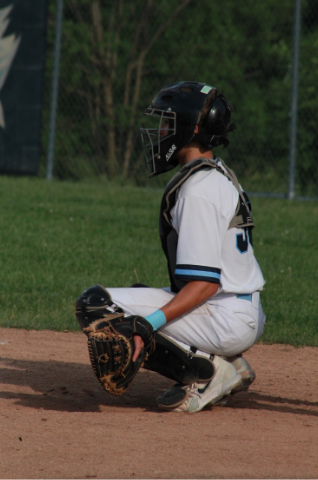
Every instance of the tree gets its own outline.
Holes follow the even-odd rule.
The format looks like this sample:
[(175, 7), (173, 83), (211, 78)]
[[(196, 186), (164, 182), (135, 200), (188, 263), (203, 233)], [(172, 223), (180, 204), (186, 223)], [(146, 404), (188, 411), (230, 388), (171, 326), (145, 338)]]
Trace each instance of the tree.
[[(221, 89), (234, 106), (233, 119), (238, 128), (230, 137), (231, 145), (227, 150), (215, 151), (231, 164), (240, 177), (245, 176), (249, 179), (246, 188), (285, 191), (287, 187), (287, 172), (292, 49), (293, 3), (288, 0), (267, 0), (262, 2), (227, 0), (221, 3), (209, 0), (162, 0), (158, 2), (151, 0), (66, 0), (64, 16), (59, 115), (57, 142), (58, 176), (76, 178), (88, 175), (91, 168), (96, 175), (105, 174), (110, 177), (141, 178), (137, 170), (144, 162), (139, 139), (139, 129), (143, 122), (143, 112), (156, 92), (165, 85), (178, 80), (195, 80), (205, 82)], [(307, 114), (307, 119), (300, 125), (299, 148), (300, 153), (309, 144), (315, 153), (317, 148), (315, 130), (317, 110), (315, 96), (309, 93), (315, 88), (317, 35), (317, 23), (313, 22), (314, 2), (305, 0), (305, 22), (311, 21), (310, 28), (304, 26), (302, 36), (300, 115)], [(312, 169), (313, 161), (307, 157)]]
[[(128, 176), (132, 157), (136, 142), (136, 125), (146, 89), (142, 88), (147, 58), (152, 52), (154, 46), (169, 26), (193, 0), (175, 0), (160, 3), (153, 0), (135, 1), (114, 0), (105, 2), (98, 0), (90, 2), (86, 0), (70, 0), (67, 4), (64, 25), (64, 54), (63, 61), (64, 67), (61, 78), (61, 96), (67, 96), (67, 103), (73, 102), (72, 108), (80, 107), (89, 119), (90, 143), (95, 151), (99, 152), (99, 170), (113, 177), (120, 174), (124, 177)], [(63, 114), (69, 115), (62, 105)], [(100, 160), (107, 157), (107, 162)], [(79, 118), (82, 112), (78, 112)]]

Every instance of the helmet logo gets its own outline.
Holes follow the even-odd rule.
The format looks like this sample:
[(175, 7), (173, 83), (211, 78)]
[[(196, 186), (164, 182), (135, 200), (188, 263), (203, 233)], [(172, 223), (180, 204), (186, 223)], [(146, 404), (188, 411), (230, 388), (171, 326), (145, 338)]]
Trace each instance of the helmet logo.
[(177, 148), (177, 147), (174, 143), (170, 148), (166, 156), (166, 161), (168, 162), (171, 157)]
[(199, 91), (205, 94), (207, 94), (214, 88), (207, 85), (206, 85)]

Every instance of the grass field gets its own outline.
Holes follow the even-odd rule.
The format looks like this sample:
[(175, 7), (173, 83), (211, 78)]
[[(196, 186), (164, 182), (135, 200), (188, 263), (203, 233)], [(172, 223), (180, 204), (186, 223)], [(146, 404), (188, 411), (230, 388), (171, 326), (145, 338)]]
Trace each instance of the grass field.
[[(105, 286), (128, 286), (137, 281), (156, 287), (169, 285), (165, 259), (161, 250), (158, 234), (158, 214), (162, 191), (102, 183), (76, 183), (48, 182), (40, 179), (0, 177), (1, 211), (1, 289), (0, 294), (1, 302), (0, 325), (6, 327), (21, 327), (31, 329), (78, 330), (74, 311), (74, 304), (77, 297), (86, 287), (99, 283)], [(267, 326), (261, 341), (265, 343), (286, 343), (296, 345), (318, 345), (318, 202), (293, 202), (285, 200), (252, 198), (256, 227), (253, 232), (254, 249), (267, 283), (262, 294), (263, 307), (267, 317)]]

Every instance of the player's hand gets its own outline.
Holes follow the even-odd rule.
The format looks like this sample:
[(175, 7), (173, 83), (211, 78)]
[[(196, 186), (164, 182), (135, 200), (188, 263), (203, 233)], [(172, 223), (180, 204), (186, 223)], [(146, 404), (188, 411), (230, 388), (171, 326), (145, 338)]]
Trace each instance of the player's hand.
[(135, 350), (134, 354), (132, 358), (132, 361), (135, 362), (139, 355), (140, 351), (144, 348), (145, 344), (141, 336), (137, 335), (134, 335), (133, 340), (135, 344)]

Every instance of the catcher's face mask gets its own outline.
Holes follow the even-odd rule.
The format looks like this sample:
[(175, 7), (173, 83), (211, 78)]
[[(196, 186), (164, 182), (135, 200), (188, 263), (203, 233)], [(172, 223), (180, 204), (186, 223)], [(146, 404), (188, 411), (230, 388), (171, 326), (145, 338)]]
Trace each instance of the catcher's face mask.
[(149, 173), (149, 177), (155, 176), (157, 174), (174, 168), (178, 164), (178, 160), (172, 161), (173, 151), (173, 139), (176, 134), (176, 113), (171, 111), (171, 109), (165, 110), (155, 109), (150, 107), (144, 112), (152, 126), (140, 129), (142, 141), (147, 163)]

